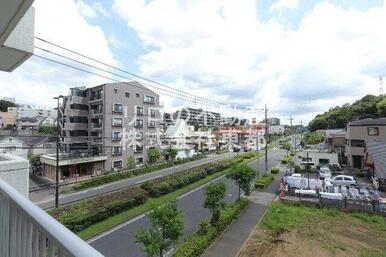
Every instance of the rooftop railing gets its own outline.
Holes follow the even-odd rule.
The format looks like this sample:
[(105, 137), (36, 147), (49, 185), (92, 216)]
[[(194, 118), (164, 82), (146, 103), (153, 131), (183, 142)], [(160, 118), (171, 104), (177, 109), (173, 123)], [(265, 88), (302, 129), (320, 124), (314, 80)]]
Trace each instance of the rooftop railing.
[(26, 198), (0, 178), (0, 256), (5, 257), (87, 257), (91, 256), (96, 257), (104, 257), (100, 253), (89, 245), (84, 241), (61, 224), (48, 214)]

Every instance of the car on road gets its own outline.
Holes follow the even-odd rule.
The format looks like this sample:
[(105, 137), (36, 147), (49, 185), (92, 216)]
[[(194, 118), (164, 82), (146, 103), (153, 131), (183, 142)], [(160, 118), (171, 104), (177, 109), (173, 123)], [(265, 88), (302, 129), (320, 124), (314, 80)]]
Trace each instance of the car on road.
[(332, 176), (331, 171), (327, 166), (323, 166), (319, 169), (318, 174), (319, 172), (319, 177), (320, 179), (324, 179), (328, 177), (331, 177)]
[(337, 175), (339, 176), (336, 176), (331, 179), (331, 183), (334, 185), (339, 186), (343, 185), (348, 186), (355, 186), (359, 184), (353, 176), (341, 175)]

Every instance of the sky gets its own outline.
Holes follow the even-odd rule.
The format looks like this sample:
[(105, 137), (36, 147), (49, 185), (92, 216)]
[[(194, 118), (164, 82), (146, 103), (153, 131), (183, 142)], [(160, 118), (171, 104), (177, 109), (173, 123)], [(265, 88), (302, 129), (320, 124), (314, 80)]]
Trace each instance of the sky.
[[(183, 106), (200, 107), (221, 112), (226, 116), (262, 117), (261, 108), (267, 103), (269, 116), (281, 118), (287, 124), (291, 114), (297, 123), (307, 124), (317, 113), (323, 112), (336, 105), (353, 102), (367, 94), (379, 94), (379, 77), (386, 74), (386, 34), (383, 29), (386, 22), (386, 3), (380, 0), (365, 1), (267, 0), (210, 0), (187, 1), (183, 0), (102, 0), (98, 1), (84, 0), (35, 0), (35, 36), (60, 45), (133, 73), (138, 74), (180, 90), (216, 101), (229, 104), (229, 108), (221, 109), (217, 105), (204, 106), (165, 96), (161, 97), (167, 112)], [(68, 93), (69, 88), (77, 86), (89, 87), (108, 82), (109, 78), (123, 80), (106, 72), (106, 79), (65, 67), (33, 56), (12, 73), (0, 72), (0, 97), (15, 97), (17, 102), (42, 107), (51, 107), (55, 106), (54, 96)], [(35, 38), (36, 47), (48, 49), (102, 68), (106, 67), (53, 47)], [(35, 54), (73, 64), (36, 48)], [(258, 109), (258, 111), (246, 113), (243, 108)]]

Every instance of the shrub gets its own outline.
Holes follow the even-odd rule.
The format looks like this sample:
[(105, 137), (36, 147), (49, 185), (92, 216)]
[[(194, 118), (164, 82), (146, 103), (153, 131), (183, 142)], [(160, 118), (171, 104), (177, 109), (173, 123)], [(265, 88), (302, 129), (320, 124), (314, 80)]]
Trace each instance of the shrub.
[(220, 224), (216, 227), (210, 225), (209, 220), (205, 219), (200, 222), (200, 226), (199, 230), (188, 237), (185, 242), (181, 244), (172, 256), (175, 257), (196, 257), (201, 256), (204, 251), (219, 234), (230, 225), (231, 222), (238, 217), (240, 213), (248, 204), (248, 199), (242, 198), (234, 203), (228, 205), (221, 211), (220, 218)]
[(262, 190), (263, 189), (272, 181), (273, 181), (274, 178), (272, 174), (264, 174), (264, 175), (257, 179), (255, 183), (255, 188), (258, 189)]
[(65, 226), (74, 232), (80, 231), (95, 223), (115, 214), (139, 205), (145, 202), (148, 197), (147, 192), (139, 187), (134, 187), (115, 192), (110, 194), (99, 196), (89, 200), (85, 200), (68, 206), (59, 208), (49, 212), (54, 217)]
[(301, 173), (305, 172), (304, 166), (303, 168), (301, 165), (296, 165), (294, 170), (296, 174), (297, 173)]
[(275, 167), (271, 169), (271, 174), (278, 174), (280, 170), (279, 169), (278, 167)]
[(286, 157), (285, 155), (281, 161), (282, 164), (287, 164), (292, 160), (292, 156), (290, 155), (286, 155)]
[(100, 176), (84, 181), (79, 182), (73, 186), (73, 190), (77, 191), (109, 183), (128, 178), (135, 176), (144, 174), (159, 170), (170, 167), (174, 165), (177, 165), (204, 158), (206, 158), (202, 155), (198, 155), (196, 156), (170, 162), (153, 165), (146, 165), (140, 168), (126, 171), (122, 171), (108, 174)]

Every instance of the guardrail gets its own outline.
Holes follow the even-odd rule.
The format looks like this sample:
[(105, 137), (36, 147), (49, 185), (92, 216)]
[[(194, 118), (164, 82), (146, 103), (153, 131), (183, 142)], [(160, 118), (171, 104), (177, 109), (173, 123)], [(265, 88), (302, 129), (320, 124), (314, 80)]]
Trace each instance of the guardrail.
[(5, 257), (87, 257), (91, 256), (96, 257), (104, 257), (97, 251), (80, 238), (65, 227), (44, 211), (34, 204), (5, 182), (0, 179), (0, 256)]

